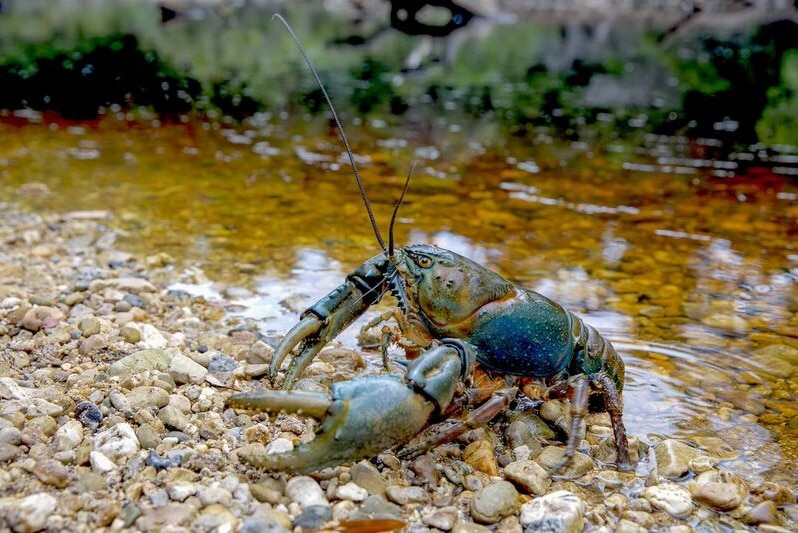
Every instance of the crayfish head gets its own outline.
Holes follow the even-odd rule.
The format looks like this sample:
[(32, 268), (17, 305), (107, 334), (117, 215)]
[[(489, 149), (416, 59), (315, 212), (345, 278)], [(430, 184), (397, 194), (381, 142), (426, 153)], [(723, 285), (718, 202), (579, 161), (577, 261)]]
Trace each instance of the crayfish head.
[(396, 251), (394, 264), (397, 271), (401, 287), (393, 293), (404, 293), (399, 297), (406, 300), (401, 303), (406, 314), (416, 314), (424, 321), (429, 329), (441, 334), (454, 335), (450, 328), (457, 327), (474, 315), (484, 305), (515, 293), (515, 287), (501, 276), (458, 254), (429, 244), (412, 244)]

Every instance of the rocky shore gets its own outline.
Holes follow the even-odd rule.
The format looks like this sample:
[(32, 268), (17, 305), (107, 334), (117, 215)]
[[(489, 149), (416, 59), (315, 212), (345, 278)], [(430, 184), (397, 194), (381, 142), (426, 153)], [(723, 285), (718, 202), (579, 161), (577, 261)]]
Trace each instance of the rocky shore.
[[(174, 531), (282, 531), (328, 529), (374, 531), (403, 527), (415, 531), (498, 532), (543, 531), (716, 531), (727, 530), (794, 531), (798, 526), (798, 506), (792, 489), (772, 481), (752, 483), (723, 465), (738, 455), (720, 437), (701, 442), (631, 437), (638, 468), (633, 474), (600, 467), (614, 458), (608, 416), (591, 414), (576, 461), (554, 480), (545, 471), (560, 461), (564, 450), (556, 432), (569, 426), (567, 407), (551, 401), (538, 411), (514, 412), (412, 461), (401, 461), (392, 453), (307, 476), (268, 474), (239, 463), (236, 451), (262, 445), (265, 451), (285, 450), (313, 437), (314, 422), (303, 417), (235, 412), (223, 404), (233, 388), (248, 390), (266, 385), (261, 379), (272, 353), (273, 340), (259, 334), (256, 322), (227, 314), (226, 305), (168, 288), (185, 273), (164, 253), (138, 258), (114, 248), (115, 233), (100, 212), (33, 215), (0, 203), (0, 530), (18, 531), (115, 529)], [(317, 388), (364, 371), (363, 358), (373, 357), (334, 346), (306, 371), (305, 388)]]

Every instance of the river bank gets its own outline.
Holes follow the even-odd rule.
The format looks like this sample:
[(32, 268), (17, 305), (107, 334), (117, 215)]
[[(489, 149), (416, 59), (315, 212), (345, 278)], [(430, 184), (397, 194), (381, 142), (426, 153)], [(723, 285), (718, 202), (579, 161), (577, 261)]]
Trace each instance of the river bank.
[[(139, 258), (117, 249), (109, 213), (91, 212), (33, 215), (4, 204), (0, 210), (0, 395), (4, 399), (0, 413), (0, 527), (21, 531), (111, 528), (270, 531), (325, 528), (337, 521), (380, 519), (383, 528), (403, 522), (414, 531), (519, 531), (548, 525), (559, 531), (641, 531), (651, 529), (677, 532), (699, 527), (788, 531), (797, 527), (798, 509), (791, 488), (779, 482), (750, 482), (723, 465), (740, 455), (720, 438), (690, 443), (664, 437), (657, 441), (631, 436), (640, 462), (636, 474), (597, 466), (611, 458), (607, 419), (602, 415), (591, 416), (575, 465), (553, 481), (543, 474), (563, 453), (552, 428), (567, 425), (567, 410), (554, 404), (538, 413), (515, 413), (408, 463), (387, 452), (375, 460), (330, 469), (312, 477), (263, 473), (240, 463), (235, 452), (257, 446), (289, 448), (312, 437), (314, 424), (304, 417), (255, 415), (228, 410), (223, 403), (233, 386), (248, 390), (266, 385), (261, 378), (275, 339), (262, 337), (255, 322), (226, 312), (230, 302), (212, 301), (169, 288), (177, 281), (187, 281), (186, 271), (162, 253)], [(306, 388), (364, 373), (362, 360), (379, 356), (337, 348), (328, 351), (306, 374)], [(195, 283), (204, 282), (201, 272), (189, 273)]]

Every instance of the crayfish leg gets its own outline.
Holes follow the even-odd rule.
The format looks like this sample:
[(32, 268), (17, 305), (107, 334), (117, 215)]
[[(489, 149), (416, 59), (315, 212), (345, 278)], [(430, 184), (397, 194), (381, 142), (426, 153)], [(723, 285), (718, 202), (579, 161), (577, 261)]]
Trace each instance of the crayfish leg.
[(396, 457), (407, 459), (415, 457), (434, 447), (453, 440), (467, 431), (481, 426), (488, 423), (500, 413), (508, 409), (511, 403), (516, 397), (518, 390), (514, 383), (516, 378), (512, 378), (510, 386), (494, 391), (488, 400), (454, 424), (440, 431), (434, 432), (417, 445), (405, 448), (398, 453)]
[(600, 393), (604, 404), (604, 410), (609, 414), (614, 436), (618, 470), (629, 471), (633, 468), (630, 459), (626, 432), (622, 417), (622, 401), (613, 380), (605, 373), (599, 372), (588, 376), (581, 374), (573, 377), (566, 381), (557, 383), (547, 390), (544, 396), (546, 399), (565, 398), (570, 398), (572, 420), (566, 448), (565, 459), (549, 471), (550, 476), (569, 465), (575, 453), (580, 426), (589, 409), (591, 393)]

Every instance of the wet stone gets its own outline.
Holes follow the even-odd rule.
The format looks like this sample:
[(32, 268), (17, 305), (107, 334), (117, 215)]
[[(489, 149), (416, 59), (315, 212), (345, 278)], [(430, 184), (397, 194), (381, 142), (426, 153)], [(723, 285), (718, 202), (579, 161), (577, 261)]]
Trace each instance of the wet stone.
[(743, 521), (747, 524), (751, 525), (770, 524), (778, 524), (779, 519), (777, 506), (773, 501), (767, 500), (754, 506), (747, 512), (743, 518)]
[(582, 531), (584, 523), (584, 502), (573, 493), (566, 491), (557, 491), (534, 499), (521, 506), (520, 521), (526, 532), (544, 531), (562, 533), (577, 533)]
[(509, 464), (504, 468), (505, 477), (526, 493), (540, 496), (545, 494), (551, 484), (551, 479), (548, 475), (545, 469), (535, 462), (530, 460), (521, 460)]
[(731, 483), (715, 482), (709, 482), (699, 487), (693, 495), (693, 501), (700, 503), (721, 511), (729, 511), (736, 508), (742, 503), (743, 499), (737, 486)]
[(503, 518), (514, 514), (518, 508), (518, 494), (514, 486), (510, 483), (506, 481), (499, 481), (488, 486), (476, 492), (471, 500), (470, 511), (471, 515), (476, 521), (487, 524), (492, 524), (497, 522)]
[(287, 529), (275, 519), (267, 516), (260, 516), (259, 515), (247, 517), (243, 522), (239, 533), (289, 533), (288, 529)]
[(524, 445), (528, 448), (530, 457), (534, 457), (539, 454), (542, 448), (534, 434), (524, 422), (517, 420), (509, 425), (505, 433), (511, 447), (516, 448)]
[(796, 503), (796, 497), (788, 488), (780, 484), (774, 482), (766, 481), (751, 490), (751, 499), (753, 503), (759, 503), (767, 500), (771, 500), (778, 506), (784, 506)]
[(353, 482), (350, 482), (337, 487), (335, 494), (336, 498), (343, 500), (354, 501), (358, 502), (363, 501), (368, 497), (368, 491), (357, 484)]
[(499, 471), (496, 457), (493, 445), (490, 441), (484, 440), (477, 440), (468, 445), (463, 452), (463, 461), (477, 471), (483, 472), (490, 476), (497, 476)]
[(689, 492), (675, 484), (666, 483), (659, 485), (648, 487), (643, 491), (643, 497), (649, 501), (654, 508), (664, 511), (673, 516), (679, 518), (687, 516), (692, 512), (693, 508), (692, 499)]
[(689, 468), (690, 462), (701, 456), (706, 455), (705, 453), (685, 443), (675, 439), (665, 439), (657, 444), (654, 449), (658, 472), (660, 476), (672, 479), (680, 478), (689, 472)]
[(429, 455), (425, 454), (416, 459), (411, 466), (413, 472), (417, 475), (417, 479), (424, 483), (433, 485), (437, 485), (440, 475), (437, 469), (435, 460)]
[(375, 519), (380, 518), (396, 518), (402, 516), (402, 508), (388, 501), (384, 497), (377, 495), (370, 495), (363, 503), (352, 518), (364, 519), (371, 518)]
[[(580, 452), (575, 452), (568, 466), (557, 471), (556, 475), (568, 479), (576, 479), (585, 475), (593, 470), (594, 466), (593, 460), (588, 456)], [(564, 462), (565, 458), (566, 448), (557, 446), (550, 446), (545, 448), (534, 460), (547, 471), (559, 466)]]

